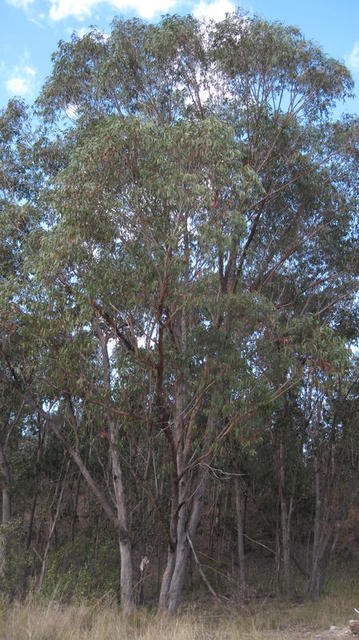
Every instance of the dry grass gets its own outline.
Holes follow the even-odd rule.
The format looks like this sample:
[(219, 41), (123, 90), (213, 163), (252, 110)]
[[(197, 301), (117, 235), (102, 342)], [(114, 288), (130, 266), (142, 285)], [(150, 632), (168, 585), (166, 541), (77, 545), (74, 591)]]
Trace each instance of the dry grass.
[[(332, 625), (343, 627), (353, 615), (353, 608), (359, 605), (359, 581), (354, 576), (332, 582), (326, 595), (317, 603), (303, 602), (290, 605), (274, 598), (253, 600), (246, 608), (235, 602), (222, 605), (207, 601), (190, 604), (177, 619), (159, 618), (147, 610), (137, 612), (127, 619), (122, 617), (116, 604), (102, 600), (92, 604), (64, 605), (54, 602), (44, 603), (32, 598), (22, 604), (14, 604), (8, 607), (3, 603), (0, 609), (0, 638), (4, 640), (260, 640), (297, 640), (304, 638), (334, 639), (341, 637), (339, 632), (327, 632)], [(320, 631), (326, 632), (319, 636)]]

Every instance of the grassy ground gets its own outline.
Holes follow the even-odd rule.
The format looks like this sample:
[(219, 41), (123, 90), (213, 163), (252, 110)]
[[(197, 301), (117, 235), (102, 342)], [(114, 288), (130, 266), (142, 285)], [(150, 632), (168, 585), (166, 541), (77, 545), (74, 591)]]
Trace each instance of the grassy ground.
[(30, 597), (26, 603), (7, 606), (4, 602), (0, 610), (0, 638), (6, 640), (258, 640), (266, 638), (272, 640), (297, 640), (301, 638), (326, 640), (342, 638), (349, 619), (354, 617), (353, 608), (359, 608), (359, 580), (355, 574), (330, 579), (325, 595), (317, 602), (300, 602), (289, 604), (275, 598), (255, 598), (246, 607), (234, 601), (220, 603), (211, 601), (206, 597), (186, 605), (176, 619), (157, 618), (153, 612), (143, 609), (135, 613), (128, 619), (121, 618), (117, 605), (104, 600), (97, 601), (90, 604), (66, 605), (51, 601), (46, 603)]
[[(14, 605), (9, 609), (3, 608), (1, 618), (0, 637), (5, 640), (118, 640), (258, 640), (265, 638), (276, 640), (296, 640), (303, 637), (312, 638), (340, 637), (340, 632), (353, 615), (349, 602), (339, 601), (328, 597), (320, 603), (285, 606), (279, 603), (257, 603), (257, 611), (242, 611), (234, 603), (223, 608), (216, 606), (182, 612), (177, 619), (158, 619), (151, 613), (142, 611), (133, 615), (130, 619), (124, 619), (120, 616), (117, 607), (100, 603), (90, 605), (64, 606), (55, 603), (41, 604), (29, 600), (25, 605)], [(339, 632), (327, 632), (333, 624)]]

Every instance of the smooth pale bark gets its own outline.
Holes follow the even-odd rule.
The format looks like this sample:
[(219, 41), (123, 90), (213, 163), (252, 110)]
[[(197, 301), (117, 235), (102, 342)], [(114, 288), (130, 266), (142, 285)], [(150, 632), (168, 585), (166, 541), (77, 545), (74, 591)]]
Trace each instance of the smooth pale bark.
[(204, 499), (209, 477), (207, 466), (200, 479), (193, 498), (190, 513), (187, 515), (183, 506), (183, 520), (179, 518), (179, 533), (176, 552), (176, 560), (171, 582), (169, 593), (168, 608), (169, 613), (176, 614), (180, 603), (188, 557), (190, 549), (187, 536), (187, 532), (192, 542), (195, 537), (202, 512), (204, 503)]
[(107, 341), (98, 322), (95, 324), (101, 347), (103, 363), (105, 394), (105, 413), (108, 425), (110, 456), (111, 462), (112, 478), (116, 504), (117, 516), (119, 527), (119, 543), (121, 562), (120, 576), (121, 598), (121, 606), (123, 611), (127, 614), (133, 610), (135, 605), (133, 583), (133, 574), (132, 551), (128, 525), (128, 516), (122, 470), (117, 448), (117, 424), (113, 417), (115, 414), (111, 393), (111, 383), (110, 362), (108, 354)]
[[(168, 549), (167, 563), (162, 578), (158, 609), (159, 614), (166, 611), (172, 614), (176, 614), (180, 603), (185, 575), (190, 549), (188, 535), (193, 542), (196, 533), (202, 512), (209, 474), (207, 467), (202, 473), (191, 500), (191, 489), (192, 485), (188, 485), (183, 478), (179, 484), (179, 504), (182, 505), (177, 514), (177, 522), (175, 542), (172, 549)], [(189, 507), (186, 505), (190, 503)]]
[(176, 560), (170, 586), (168, 602), (168, 610), (170, 614), (176, 614), (179, 606), (182, 593), (184, 579), (189, 552), (189, 544), (186, 537), (177, 543), (176, 556)]
[(133, 577), (131, 541), (128, 531), (128, 520), (123, 481), (122, 472), (116, 447), (114, 427), (113, 424), (110, 428), (110, 451), (112, 467), (113, 484), (115, 494), (118, 520), (120, 525), (120, 532), (119, 541), (121, 561), (121, 572), (120, 576), (121, 592), (121, 605), (124, 612), (128, 613), (134, 609)]
[[(176, 539), (175, 560), (167, 597), (168, 605), (168, 612), (173, 615), (177, 613), (181, 598), (186, 568), (190, 549), (188, 539), (188, 535), (193, 543), (203, 509), (209, 474), (208, 466), (204, 464), (201, 466), (197, 476), (194, 476), (194, 470), (190, 468), (186, 470), (186, 465), (190, 457), (192, 436), (191, 429), (187, 428), (186, 437), (181, 438), (181, 423), (179, 418), (175, 424), (176, 440), (183, 443), (177, 452), (177, 473), (180, 480), (178, 484), (178, 501)], [(205, 451), (210, 443), (214, 426), (214, 416), (210, 415), (207, 421), (207, 427), (204, 442)], [(177, 416), (181, 418), (185, 404), (184, 386), (180, 384), (177, 408)], [(198, 486), (193, 486), (196, 481)]]
[(169, 592), (172, 578), (175, 566), (176, 556), (176, 550), (169, 548), (167, 554), (167, 560), (165, 569), (162, 577), (158, 608), (159, 613), (165, 612), (168, 608), (169, 602)]
[(186, 480), (182, 477), (179, 483), (179, 494), (178, 501), (180, 506), (177, 523), (177, 535), (176, 556), (168, 594), (168, 609), (170, 613), (174, 613), (178, 610), (180, 596), (182, 591), (184, 576), (189, 550), (189, 546), (187, 538), (187, 527), (188, 509), (187, 502), (188, 498), (187, 493), (188, 488)]

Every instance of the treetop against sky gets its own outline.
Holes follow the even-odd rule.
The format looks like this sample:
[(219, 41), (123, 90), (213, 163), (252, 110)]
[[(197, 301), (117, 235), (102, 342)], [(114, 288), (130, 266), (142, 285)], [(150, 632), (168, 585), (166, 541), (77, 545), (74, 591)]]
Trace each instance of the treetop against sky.
[[(238, 6), (235, 0), (3, 0), (0, 4), (0, 106), (6, 104), (10, 97), (19, 96), (32, 103), (51, 70), (51, 55), (60, 39), (68, 40), (72, 32), (76, 31), (81, 35), (87, 32), (90, 25), (95, 25), (106, 33), (110, 31), (110, 25), (114, 16), (132, 17), (137, 16), (150, 21), (156, 21), (165, 13), (176, 13), (180, 15), (192, 13), (198, 18), (211, 18), (218, 20)], [(345, 62), (353, 76), (357, 94), (359, 79), (359, 3), (355, 0), (343, 0), (339, 3), (335, 0), (304, 0), (300, 3), (286, 0), (244, 0), (239, 4), (243, 10), (262, 16), (270, 20), (276, 20), (299, 27), (306, 38), (312, 39), (321, 45), (327, 54)], [(346, 102), (345, 107), (338, 105), (338, 114), (343, 110), (355, 113), (359, 113), (359, 98), (356, 96)]]

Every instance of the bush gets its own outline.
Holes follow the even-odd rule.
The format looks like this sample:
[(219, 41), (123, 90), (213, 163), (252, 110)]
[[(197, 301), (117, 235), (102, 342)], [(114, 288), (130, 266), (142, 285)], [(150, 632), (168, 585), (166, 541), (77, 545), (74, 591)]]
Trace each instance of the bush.
[(112, 539), (105, 539), (96, 549), (92, 538), (85, 536), (80, 536), (73, 542), (66, 542), (50, 554), (47, 572), (42, 590), (43, 594), (51, 597), (55, 596), (65, 601), (75, 600), (79, 601), (101, 596), (105, 593), (111, 593), (117, 595), (119, 590), (120, 560), (119, 549)]

